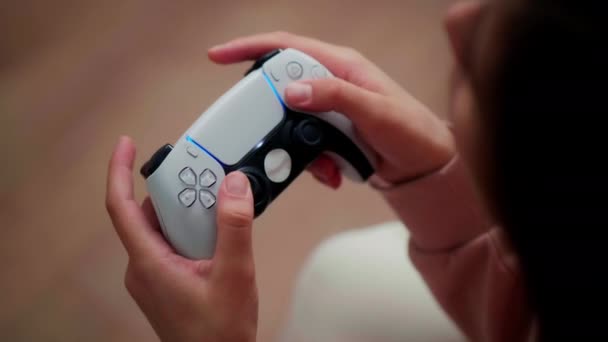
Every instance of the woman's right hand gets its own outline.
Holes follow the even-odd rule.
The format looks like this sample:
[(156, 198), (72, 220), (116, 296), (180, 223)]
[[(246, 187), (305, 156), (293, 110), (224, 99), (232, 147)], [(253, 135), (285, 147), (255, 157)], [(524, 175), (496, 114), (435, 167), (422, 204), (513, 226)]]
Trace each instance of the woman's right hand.
[[(353, 49), (330, 44), (310, 38), (283, 32), (276, 32), (250, 36), (236, 39), (210, 49), (209, 56), (212, 61), (222, 64), (228, 64), (257, 59), (273, 49), (295, 48), (309, 54), (327, 67), (337, 77), (328, 79), (293, 82), (285, 91), (286, 102), (291, 106), (306, 112), (317, 112), (336, 111), (344, 114), (353, 122), (359, 134), (377, 155), (376, 175), (386, 182), (397, 183), (417, 178), (433, 172), (441, 168), (451, 160), (455, 153), (455, 145), (453, 137), (447, 125), (388, 76), (375, 65)], [(329, 157), (322, 156), (310, 166), (310, 170), (320, 181), (336, 189), (341, 183), (340, 171)]]

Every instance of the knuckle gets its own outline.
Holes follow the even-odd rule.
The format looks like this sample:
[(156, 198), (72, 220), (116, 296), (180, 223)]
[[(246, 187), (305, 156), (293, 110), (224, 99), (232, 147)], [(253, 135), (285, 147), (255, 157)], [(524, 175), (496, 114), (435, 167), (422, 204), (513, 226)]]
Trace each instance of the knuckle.
[(247, 290), (256, 288), (256, 276), (254, 264), (252, 260), (244, 259), (232, 264), (227, 268), (223, 269), (225, 270), (224, 276), (217, 279), (217, 281), (212, 282), (213, 288), (217, 291), (226, 291), (231, 294), (248, 292)]
[(359, 51), (351, 47), (342, 47), (342, 50), (344, 57), (345, 60), (350, 63), (355, 64), (361, 63), (365, 58), (363, 56)]
[[(397, 102), (387, 98), (380, 98), (374, 101), (374, 106), (377, 114), (373, 118), (369, 123), (372, 129), (377, 130), (383, 130), (390, 129), (397, 126), (402, 119), (402, 115), (398, 115), (401, 110), (400, 106)], [(395, 121), (396, 118), (399, 121)]]
[(246, 263), (243, 267), (240, 273), (241, 278), (243, 282), (247, 284), (251, 284), (255, 283), (256, 274), (255, 272), (255, 268), (253, 264), (254, 263)]
[(106, 197), (105, 202), (105, 206), (108, 213), (112, 216), (116, 215), (116, 214), (118, 211), (118, 206), (117, 202), (114, 197), (110, 194), (109, 193)]
[(139, 287), (137, 278), (133, 271), (131, 267), (129, 267), (125, 273), (124, 280), (124, 285), (128, 292), (132, 297), (136, 297), (139, 293), (138, 289)]
[(153, 280), (154, 275), (159, 274), (159, 272), (164, 272), (161, 268), (161, 264), (152, 259), (144, 257), (138, 255), (133, 257), (129, 263), (128, 269), (129, 277), (131, 277), (134, 284), (146, 283), (151, 280)]
[(330, 80), (332, 81), (327, 83), (327, 95), (332, 102), (339, 101), (342, 97), (343, 99), (344, 91), (344, 87), (343, 83), (338, 80)]
[(293, 35), (290, 32), (282, 30), (278, 30), (273, 33), (273, 35), (280, 41), (287, 41), (291, 39)]
[(220, 215), (220, 223), (232, 227), (246, 227), (251, 224), (252, 219), (252, 215), (248, 212), (241, 210), (236, 210), (229, 212), (222, 212)]
[(399, 104), (389, 98), (381, 97), (377, 101), (376, 100), (374, 105), (377, 109), (380, 114), (387, 115), (395, 112), (398, 111)]
[(241, 275), (241, 280), (247, 284), (255, 284), (255, 270), (252, 268), (254, 267), (246, 267)]
[(403, 118), (404, 115), (408, 115), (406, 114), (411, 111), (405, 104), (401, 102), (396, 99), (392, 99), (387, 100), (385, 105), (384, 109), (387, 115), (398, 118)]

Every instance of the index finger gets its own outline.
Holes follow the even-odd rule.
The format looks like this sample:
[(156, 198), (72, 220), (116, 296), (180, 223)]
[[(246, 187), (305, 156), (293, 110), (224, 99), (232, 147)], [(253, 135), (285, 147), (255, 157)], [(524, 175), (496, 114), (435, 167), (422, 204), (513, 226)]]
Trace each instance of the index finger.
[(171, 250), (160, 234), (148, 220), (142, 208), (135, 200), (133, 186), (133, 166), (135, 155), (135, 148), (131, 140), (126, 137), (122, 137), (116, 146), (109, 164), (107, 180), (106, 201), (106, 206), (116, 231), (130, 256), (142, 254), (148, 256), (152, 254), (165, 253)]
[(330, 44), (316, 39), (283, 32), (272, 32), (259, 34), (238, 38), (212, 48), (208, 52), (209, 58), (216, 63), (228, 64), (257, 59), (269, 52), (276, 49), (294, 48), (310, 55), (320, 62), (339, 78), (370, 90), (385, 93), (391, 91), (396, 84), (377, 67), (353, 49)]

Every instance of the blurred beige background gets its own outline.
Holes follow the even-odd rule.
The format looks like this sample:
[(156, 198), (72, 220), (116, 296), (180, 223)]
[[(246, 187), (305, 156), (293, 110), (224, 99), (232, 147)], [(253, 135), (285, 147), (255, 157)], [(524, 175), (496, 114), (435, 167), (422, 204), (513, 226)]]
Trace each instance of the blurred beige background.
[[(109, 222), (104, 208), (105, 170), (110, 151), (120, 134), (132, 135), (138, 146), (137, 167), (164, 142), (173, 142), (210, 103), (240, 79), (249, 64), (221, 67), (208, 62), (205, 51), (211, 46), (237, 36), (281, 29), (357, 48), (441, 115), (445, 109), (449, 59), (440, 20), (449, 0), (307, 1), (275, 1), (57, 0), (53, 1), (5, 0), (0, 3), (0, 140), (3, 152), (0, 173), (0, 220), (3, 232), (0, 241), (0, 341), (117, 341), (156, 340), (155, 335), (122, 286), (127, 257)], [(365, 186), (348, 183), (338, 193), (321, 187), (306, 173), (255, 223), (255, 247), (261, 303), (259, 341), (271, 341), (277, 335), (285, 316), (295, 275), (313, 246), (332, 234), (389, 220), (394, 217), (381, 198)], [(136, 190), (140, 199), (145, 195), (144, 183), (137, 174)]]

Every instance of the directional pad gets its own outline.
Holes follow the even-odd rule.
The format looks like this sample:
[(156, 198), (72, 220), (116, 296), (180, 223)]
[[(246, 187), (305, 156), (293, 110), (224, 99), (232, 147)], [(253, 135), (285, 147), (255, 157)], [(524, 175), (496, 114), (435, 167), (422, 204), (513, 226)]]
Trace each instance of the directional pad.
[(187, 187), (179, 192), (178, 197), (179, 202), (184, 206), (190, 208), (197, 200), (197, 198), (204, 208), (209, 209), (214, 206), (216, 202), (216, 198), (210, 188), (217, 182), (217, 178), (214, 172), (207, 168), (205, 168), (197, 177), (197, 171), (195, 171), (190, 167), (184, 167), (179, 173), (179, 178), (181, 182), (187, 186)]
[(195, 186), (196, 184), (196, 173), (191, 169), (192, 168), (186, 167), (179, 173), (179, 177), (182, 182), (187, 185), (191, 186)]
[(192, 206), (196, 199), (196, 190), (194, 189), (188, 188), (184, 190), (178, 195), (179, 200), (181, 204), (187, 207), (188, 207)]
[(211, 170), (207, 169), (206, 169), (201, 173), (200, 178), (200, 186), (207, 188), (208, 188), (215, 184), (217, 179), (215, 175)]
[(210, 192), (206, 190), (200, 190), (199, 197), (199, 199), (201, 203), (206, 209), (210, 209), (216, 202), (216, 199), (214, 195)]

